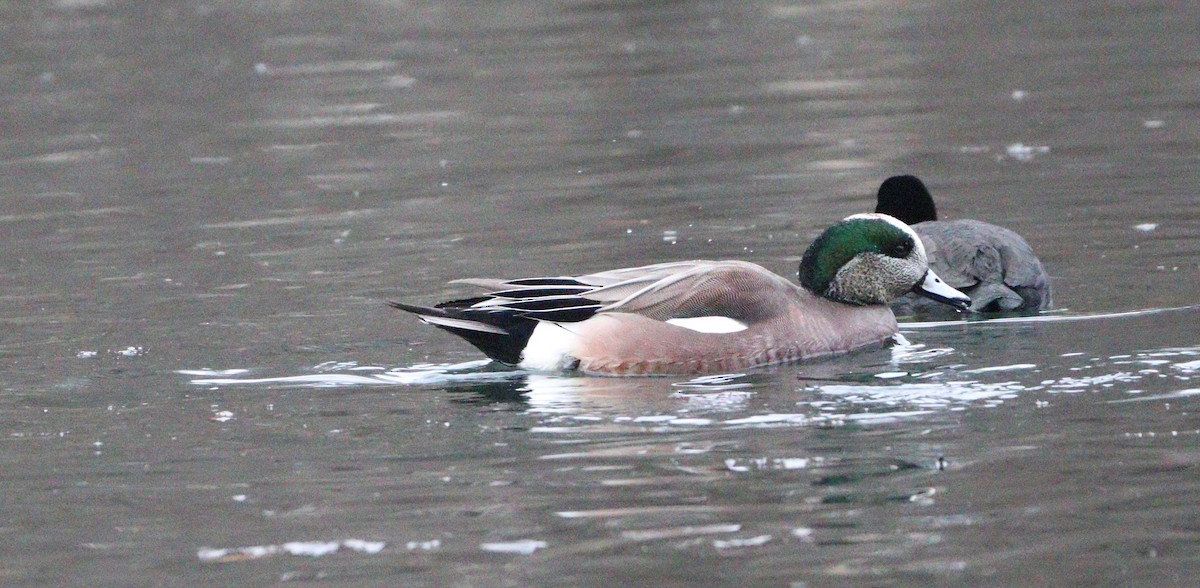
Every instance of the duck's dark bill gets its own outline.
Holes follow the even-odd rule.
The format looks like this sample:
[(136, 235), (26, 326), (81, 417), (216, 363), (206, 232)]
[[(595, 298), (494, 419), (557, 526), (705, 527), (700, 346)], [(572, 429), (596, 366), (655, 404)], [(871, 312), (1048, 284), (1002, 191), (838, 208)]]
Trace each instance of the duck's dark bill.
[(922, 281), (913, 287), (913, 292), (928, 298), (951, 306), (960, 311), (965, 311), (970, 307), (971, 299), (966, 295), (942, 281), (933, 271), (929, 270)]

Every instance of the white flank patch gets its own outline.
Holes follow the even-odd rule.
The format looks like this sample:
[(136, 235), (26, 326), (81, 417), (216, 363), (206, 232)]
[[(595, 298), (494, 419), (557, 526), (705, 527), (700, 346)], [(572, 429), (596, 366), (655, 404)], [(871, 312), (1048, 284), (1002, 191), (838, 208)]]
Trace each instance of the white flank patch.
[(480, 322), (463, 319), (459, 319), (444, 317), (437, 317), (422, 315), (418, 317), (427, 323), (455, 328), (500, 334), (507, 334), (507, 332), (500, 328)]
[(542, 371), (553, 371), (562, 369), (564, 365), (564, 360), (572, 351), (579, 337), (563, 325), (551, 322), (538, 322), (522, 353), (522, 360), (519, 365), (524, 368)]
[(746, 324), (729, 317), (721, 316), (706, 316), (702, 317), (669, 319), (666, 323), (703, 333), (730, 333), (742, 331), (748, 328)]

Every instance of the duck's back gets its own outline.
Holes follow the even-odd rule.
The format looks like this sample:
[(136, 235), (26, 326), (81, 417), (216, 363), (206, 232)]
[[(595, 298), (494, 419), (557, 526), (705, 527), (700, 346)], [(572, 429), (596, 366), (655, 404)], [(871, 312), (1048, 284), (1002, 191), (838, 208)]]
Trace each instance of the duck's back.
[(948, 283), (971, 296), (973, 309), (982, 311), (1011, 310), (1039, 310), (1051, 306), (1051, 295), (1049, 277), (1028, 243), (1018, 234), (1005, 228), (976, 220), (924, 221), (913, 226), (925, 245), (931, 268)]

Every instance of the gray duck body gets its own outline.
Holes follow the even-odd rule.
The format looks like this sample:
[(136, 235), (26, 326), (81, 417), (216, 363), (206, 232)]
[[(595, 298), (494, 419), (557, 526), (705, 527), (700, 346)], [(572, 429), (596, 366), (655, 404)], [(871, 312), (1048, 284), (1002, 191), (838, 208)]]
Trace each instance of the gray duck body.
[[(1049, 308), (1052, 303), (1051, 283), (1043, 265), (1024, 238), (1009, 229), (977, 220), (936, 220), (936, 208), (924, 183), (914, 176), (894, 176), (880, 186), (876, 211), (894, 216), (909, 224), (925, 245), (929, 267), (947, 283), (972, 298), (971, 310), (976, 312), (1037, 311)], [(896, 314), (940, 313), (939, 304), (930, 304), (918, 297), (906, 295), (891, 304)]]

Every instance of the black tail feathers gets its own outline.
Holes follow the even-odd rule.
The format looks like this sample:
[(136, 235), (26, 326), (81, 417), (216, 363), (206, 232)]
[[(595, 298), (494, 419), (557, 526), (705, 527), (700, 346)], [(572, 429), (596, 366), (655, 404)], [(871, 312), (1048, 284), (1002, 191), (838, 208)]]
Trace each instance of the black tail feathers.
[(479, 308), (470, 308), (474, 304), (488, 298), (480, 297), (446, 302), (430, 307), (407, 304), (395, 301), (386, 301), (389, 306), (415, 314), (423, 321), (450, 332), (466, 340), (492, 359), (512, 366), (521, 362), (523, 352), (538, 321), (523, 316), (512, 310)]

